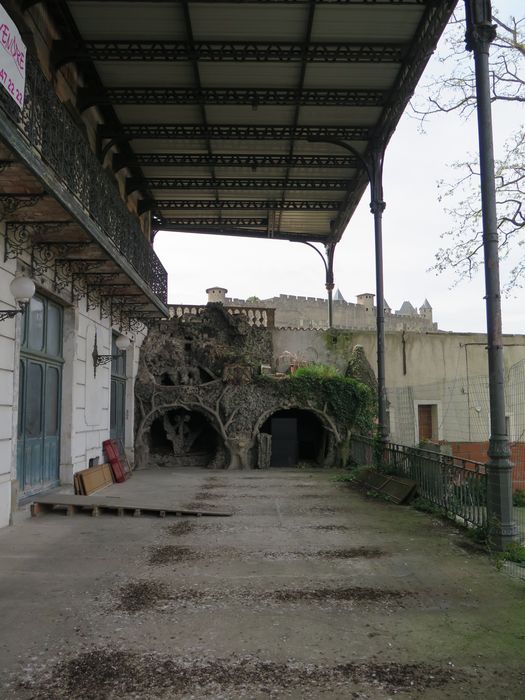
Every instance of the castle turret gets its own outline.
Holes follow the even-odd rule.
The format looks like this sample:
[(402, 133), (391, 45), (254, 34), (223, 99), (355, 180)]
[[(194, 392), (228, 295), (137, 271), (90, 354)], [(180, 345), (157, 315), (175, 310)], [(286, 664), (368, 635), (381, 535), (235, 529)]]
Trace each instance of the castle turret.
[(371, 311), (374, 307), (374, 303), (375, 295), (371, 293), (364, 293), (357, 295), (357, 304), (364, 307), (366, 311)]
[(208, 296), (208, 302), (212, 302), (225, 304), (226, 300), (226, 295), (228, 291), (226, 288), (218, 287), (212, 287), (205, 290)]
[(425, 299), (422, 305), (419, 309), (419, 314), (425, 318), (431, 321), (432, 321), (432, 308), (427, 299), (425, 297)]

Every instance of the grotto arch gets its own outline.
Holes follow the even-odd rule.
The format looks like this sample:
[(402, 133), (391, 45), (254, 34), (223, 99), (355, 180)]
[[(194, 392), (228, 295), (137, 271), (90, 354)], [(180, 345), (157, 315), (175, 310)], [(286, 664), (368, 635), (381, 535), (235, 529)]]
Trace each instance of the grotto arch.
[(136, 453), (138, 459), (143, 466), (224, 468), (228, 462), (229, 451), (221, 429), (213, 413), (201, 404), (181, 403), (171, 403), (158, 406), (147, 414), (141, 421), (136, 434)]
[(254, 430), (258, 450), (257, 461), (259, 467), (292, 467), (299, 463), (308, 463), (314, 466), (330, 466), (334, 465), (336, 446), (336, 438), (333, 427), (325, 414), (320, 411), (302, 406), (280, 406), (266, 412), (259, 417)]

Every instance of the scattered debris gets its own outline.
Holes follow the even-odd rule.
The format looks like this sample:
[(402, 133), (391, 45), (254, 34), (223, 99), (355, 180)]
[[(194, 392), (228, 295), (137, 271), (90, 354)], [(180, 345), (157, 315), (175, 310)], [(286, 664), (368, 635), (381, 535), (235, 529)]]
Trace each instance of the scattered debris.
[(38, 676), (26, 678), (19, 683), (20, 687), (30, 692), (33, 700), (47, 700), (107, 698), (138, 697), (172, 698), (195, 692), (202, 698), (204, 691), (217, 698), (220, 693), (235, 691), (254, 697), (254, 693), (294, 688), (299, 696), (302, 690), (308, 692), (351, 691), (360, 686), (384, 690), (390, 693), (409, 690), (413, 692), (442, 687), (460, 678), (462, 674), (452, 667), (434, 667), (426, 664), (376, 663), (343, 663), (332, 666), (315, 664), (304, 664), (292, 658), (281, 664), (251, 656), (231, 656), (223, 659), (174, 657), (158, 653), (140, 653), (105, 647), (89, 649), (38, 672)]
[(310, 551), (268, 551), (261, 553), (264, 559), (280, 560), (306, 558), (306, 559), (318, 557), (326, 559), (343, 559), (366, 558), (376, 558), (387, 554), (379, 548), (357, 547), (352, 548)]
[(198, 559), (202, 557), (202, 554), (186, 546), (170, 545), (159, 545), (150, 548), (151, 553), (148, 562), (150, 565), (162, 565), (177, 562), (185, 562)]
[(196, 525), (194, 522), (183, 520), (184, 521), (177, 522), (169, 526), (165, 530), (168, 534), (176, 536), (180, 536), (188, 534), (192, 532), (196, 529)]
[(307, 526), (311, 529), (314, 529), (326, 531), (347, 531), (351, 528), (345, 525), (339, 525), (335, 524), (331, 525), (313, 525)]
[(381, 602), (398, 601), (409, 596), (413, 595), (411, 592), (398, 590), (387, 590), (365, 587), (340, 587), (338, 588), (296, 589), (285, 589), (268, 592), (266, 597), (283, 602), (318, 601), (349, 601), (372, 602)]
[(361, 557), (368, 558), (377, 558), (385, 555), (386, 553), (382, 550), (378, 548), (360, 546), (362, 547), (357, 547), (341, 549), (326, 550), (317, 552), (317, 556), (328, 559), (348, 559)]
[(118, 602), (116, 608), (127, 612), (136, 612), (152, 608), (161, 600), (166, 600), (170, 598), (169, 590), (167, 586), (159, 581), (151, 580), (139, 580), (135, 581), (130, 581), (120, 586), (116, 595)]
[(218, 498), (222, 497), (215, 494), (209, 493), (211, 492), (204, 490), (206, 491), (201, 491), (195, 494), (195, 500), (198, 501), (205, 501), (209, 499), (216, 498)]

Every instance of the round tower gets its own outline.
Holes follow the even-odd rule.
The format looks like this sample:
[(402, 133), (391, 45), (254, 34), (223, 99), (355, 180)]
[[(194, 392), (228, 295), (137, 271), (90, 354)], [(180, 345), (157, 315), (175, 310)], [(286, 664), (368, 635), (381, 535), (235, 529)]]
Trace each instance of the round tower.
[(226, 288), (219, 287), (211, 287), (205, 290), (208, 296), (208, 303), (212, 302), (225, 304), (226, 299), (226, 295), (228, 291)]

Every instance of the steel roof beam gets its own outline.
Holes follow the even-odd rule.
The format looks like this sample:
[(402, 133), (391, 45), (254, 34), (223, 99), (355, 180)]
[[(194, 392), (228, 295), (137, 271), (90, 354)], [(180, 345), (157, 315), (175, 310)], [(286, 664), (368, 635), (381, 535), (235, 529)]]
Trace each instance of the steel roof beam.
[(370, 135), (370, 128), (366, 126), (338, 126), (310, 125), (306, 126), (241, 124), (237, 125), (209, 125), (205, 127), (199, 124), (137, 124), (124, 124), (121, 131), (107, 125), (99, 125), (98, 130), (99, 138), (112, 140), (117, 143), (122, 140), (127, 141), (134, 139), (171, 140), (182, 140), (203, 139), (207, 137), (218, 140), (286, 140), (291, 138), (305, 140), (321, 137), (330, 137), (342, 139), (349, 141), (367, 141)]
[(134, 165), (138, 166), (175, 167), (194, 167), (214, 165), (216, 167), (225, 167), (248, 168), (255, 170), (259, 168), (275, 168), (284, 167), (321, 169), (326, 168), (355, 168), (357, 164), (357, 158), (346, 156), (314, 155), (295, 155), (291, 157), (285, 155), (263, 154), (215, 154), (211, 157), (205, 154), (179, 153), (175, 154), (163, 153), (138, 153), (132, 161), (122, 153), (114, 153), (113, 158), (113, 168), (115, 172)]
[(95, 90), (89, 87), (84, 87), (77, 90), (77, 107), (81, 112), (93, 106), (114, 105), (186, 105), (190, 104), (223, 105), (248, 105), (254, 108), (265, 105), (299, 105), (334, 107), (352, 106), (357, 107), (383, 107), (386, 100), (386, 92), (382, 90), (364, 89), (337, 89), (323, 88), (302, 90), (282, 88), (205, 88), (201, 90), (194, 88), (154, 87), (115, 87), (104, 90)]
[(304, 57), (307, 62), (330, 63), (402, 63), (406, 52), (406, 46), (400, 43), (362, 42), (312, 42), (305, 47), (301, 42), (237, 41), (222, 41), (208, 40), (192, 42), (180, 41), (122, 40), (87, 40), (81, 44), (76, 44), (66, 40), (57, 40), (52, 43), (51, 60), (55, 70), (68, 62), (101, 61), (154, 62), (200, 61), (205, 62), (239, 61), (248, 62), (301, 62)]
[(166, 226), (164, 221), (160, 230), (167, 231), (171, 231), (183, 233), (189, 233), (215, 235), (223, 235), (252, 238), (258, 238), (299, 242), (310, 241), (324, 243), (326, 237), (314, 234), (298, 234), (294, 232), (283, 231), (270, 233), (266, 230), (261, 229), (239, 228), (225, 224), (222, 220), (218, 220), (210, 227), (198, 225), (180, 226), (171, 226), (168, 219)]
[(341, 205), (341, 201), (327, 200), (232, 200), (177, 199), (155, 200), (144, 199), (137, 202), (139, 215), (147, 211), (180, 210), (268, 210), (277, 211), (281, 210), (298, 211), (338, 211)]
[[(253, 190), (260, 189), (326, 190), (331, 191), (346, 191), (352, 183), (348, 180), (340, 179), (306, 178), (287, 180), (283, 178), (184, 178), (146, 178), (145, 183), (153, 190), (184, 190), (249, 189)], [(143, 178), (126, 178), (126, 196), (141, 188), (144, 183)]]
[[(440, 0), (315, 0), (316, 5), (364, 5), (368, 7), (397, 5), (402, 6), (419, 6), (434, 3)], [(212, 0), (216, 4), (261, 4), (270, 5), (274, 4), (279, 5), (303, 5), (308, 4), (311, 0)], [(182, 2), (182, 0), (104, 0), (108, 3), (121, 4), (148, 4), (172, 4), (175, 2)], [(68, 0), (69, 4), (76, 4), (76, 3), (100, 5), (102, 0)], [(22, 5), (32, 6), (43, 0), (22, 0)], [(192, 4), (209, 4), (211, 0), (191, 0)], [(51, 5), (60, 3), (62, 0), (47, 0), (47, 3)]]

